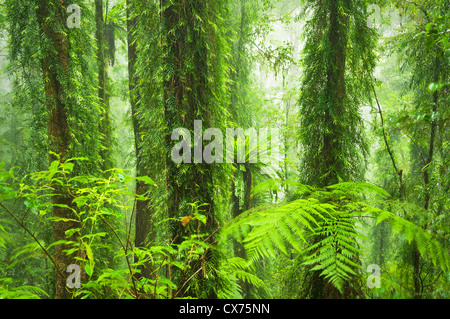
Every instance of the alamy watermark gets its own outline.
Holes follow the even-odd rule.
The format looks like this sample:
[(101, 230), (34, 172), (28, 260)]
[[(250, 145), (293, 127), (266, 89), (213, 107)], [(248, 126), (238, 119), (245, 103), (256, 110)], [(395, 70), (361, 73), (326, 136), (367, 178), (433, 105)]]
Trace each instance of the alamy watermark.
[(72, 264), (67, 267), (66, 272), (71, 273), (68, 277), (66, 281), (67, 287), (71, 289), (76, 288), (78, 289), (81, 288), (81, 269), (79, 265), (75, 264)]
[(80, 28), (81, 26), (81, 9), (78, 5), (74, 4), (70, 4), (67, 8), (67, 13), (71, 13), (67, 19), (67, 25), (70, 29), (75, 28)]
[(368, 266), (367, 271), (371, 273), (372, 274), (368, 276), (367, 281), (367, 286), (371, 289), (376, 288), (380, 288), (381, 286), (381, 273), (380, 266), (376, 264), (372, 264)]
[[(279, 162), (279, 148), (280, 144), (279, 137), (279, 129), (275, 128), (268, 128), (256, 130), (255, 128), (241, 129), (243, 128), (226, 128), (225, 133), (221, 130), (217, 128), (209, 128), (203, 131), (203, 124), (201, 120), (194, 120), (194, 126), (193, 137), (191, 131), (185, 128), (177, 128), (172, 133), (170, 138), (174, 141), (180, 141), (172, 148), (171, 157), (174, 163), (194, 163), (198, 164), (204, 162), (209, 164), (214, 163), (247, 163), (259, 163), (275, 165)], [(211, 141), (206, 145), (205, 141)]]
[[(367, 20), (367, 26), (370, 28), (379, 28), (383, 17), (385, 19), (390, 18), (394, 25), (398, 25), (400, 21), (400, 17), (398, 9), (394, 9), (389, 12), (382, 12), (379, 6), (375, 4), (369, 4), (366, 11), (370, 14)], [(70, 4), (67, 8), (67, 13), (70, 13), (70, 15), (67, 19), (67, 26), (72, 29), (73, 28), (80, 28), (81, 24), (81, 8), (76, 4)]]

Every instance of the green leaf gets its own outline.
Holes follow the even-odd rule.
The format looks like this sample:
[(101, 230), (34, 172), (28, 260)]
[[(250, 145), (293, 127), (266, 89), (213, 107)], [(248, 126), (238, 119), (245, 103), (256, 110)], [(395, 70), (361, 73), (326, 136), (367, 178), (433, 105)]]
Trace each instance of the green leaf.
[(86, 263), (84, 269), (85, 267), (85, 271), (88, 276), (91, 277), (93, 273), (93, 269), (91, 267), (88, 263)]
[(57, 171), (60, 163), (57, 161), (53, 161), (49, 167), (48, 171), (53, 173)]
[(88, 258), (90, 262), (91, 267), (93, 267), (94, 263), (94, 256), (91, 248), (90, 245), (86, 244), (85, 243), (86, 253)]
[(435, 24), (431, 22), (432, 23), (428, 23), (425, 28), (427, 32), (429, 32), (434, 28)]
[(436, 92), (436, 91), (441, 89), (444, 85), (443, 83), (430, 83), (428, 87), (428, 90), (432, 93)]
[(141, 177), (136, 177), (136, 180), (141, 181), (149, 185), (156, 186), (155, 182), (149, 177), (147, 176), (143, 176)]
[(196, 219), (203, 223), (205, 225), (206, 225), (207, 219), (208, 218), (204, 215), (199, 213), (195, 213), (194, 215)]

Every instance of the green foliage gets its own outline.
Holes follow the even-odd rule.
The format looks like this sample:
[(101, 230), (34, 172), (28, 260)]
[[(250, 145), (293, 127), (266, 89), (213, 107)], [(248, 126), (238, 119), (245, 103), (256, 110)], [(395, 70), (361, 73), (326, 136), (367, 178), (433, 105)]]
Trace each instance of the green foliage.
[(28, 286), (10, 287), (10, 285), (14, 281), (10, 278), (0, 278), (0, 299), (35, 299), (48, 298), (49, 296), (45, 291), (38, 287), (34, 286)]
[(376, 61), (374, 51), (377, 37), (375, 31), (367, 27), (366, 1), (307, 1), (301, 17), (306, 17), (307, 9), (311, 13), (305, 27), (305, 42), (303, 63), (305, 70), (302, 79), (300, 98), (298, 102), (299, 106), (300, 130), (299, 139), (302, 145), (301, 169), (304, 183), (321, 187), (343, 181), (360, 181), (363, 173), (363, 164), (368, 151), (362, 124), (360, 110), (363, 103), (370, 101), (371, 87), (373, 81), (372, 76)]
[(233, 257), (228, 259), (226, 264), (221, 268), (220, 272), (220, 276), (227, 280), (227, 284), (219, 293), (218, 297), (222, 299), (238, 299), (242, 298), (242, 289), (239, 284), (239, 280), (242, 282), (247, 283), (251, 285), (256, 288), (260, 288), (265, 287), (264, 282), (253, 273), (255, 271), (255, 267), (245, 259), (238, 257)]
[[(450, 78), (449, 1), (265, 0), (207, 1), (143, 0), (95, 1), (105, 3), (104, 12), (96, 11), (92, 1), (76, 1), (81, 9), (81, 28), (66, 27), (66, 1), (0, 0), (1, 51), (0, 132), (0, 195), (0, 298), (51, 298), (61, 296), (84, 299), (259, 298), (450, 298), (450, 259), (449, 255), (450, 213), (450, 139), (448, 98)], [(246, 146), (245, 164), (175, 164), (171, 159), (171, 131), (182, 126), (192, 132), (194, 120), (203, 120), (203, 129), (211, 128), (279, 128), (280, 136), (270, 138), (277, 141), (281, 154), (263, 154), (272, 164), (251, 163), (250, 139), (234, 141)], [(68, 275), (66, 259), (81, 269), (81, 289), (61, 286)], [(384, 15), (380, 28), (368, 27), (368, 5), (381, 5)], [(375, 263), (381, 267), (381, 288), (369, 288), (367, 266)], [(97, 49), (96, 32), (102, 14), (105, 22), (105, 51)], [(66, 144), (54, 138), (51, 124), (67, 133)], [(399, 13), (398, 26), (385, 19)], [(62, 108), (64, 121), (51, 122)], [(267, 142), (259, 139), (254, 148), (265, 148)], [(370, 107), (374, 96), (378, 107)]]
[[(25, 246), (12, 258), (16, 259), (22, 254), (32, 251), (40, 251), (45, 253), (41, 258), (49, 257), (53, 261), (49, 252), (55, 245), (64, 245), (66, 254), (76, 254), (76, 259), (82, 270), (82, 288), (73, 292), (73, 297), (90, 298), (139, 298), (143, 296), (150, 298), (172, 298), (177, 296), (183, 288), (189, 290), (191, 286), (195, 286), (196, 279), (184, 277), (189, 269), (195, 268), (196, 274), (200, 271), (214, 271), (209, 264), (204, 263), (205, 257), (214, 246), (206, 240), (213, 234), (203, 234), (198, 232), (200, 225), (207, 219), (195, 209), (193, 220), (197, 220), (197, 227), (192, 227), (194, 221), (185, 226), (190, 229), (182, 241), (166, 246), (153, 245), (147, 248), (133, 247), (131, 240), (131, 223), (136, 200), (146, 200), (145, 196), (135, 194), (128, 190), (128, 183), (137, 179), (154, 186), (153, 181), (147, 177), (132, 177), (126, 170), (114, 169), (109, 171), (108, 177), (82, 176), (69, 177), (76, 163), (87, 159), (79, 158), (63, 162), (53, 162), (48, 171), (34, 173), (29, 176), (32, 184), (26, 184), (21, 180), (6, 181), (14, 176), (3, 171), (1, 202), (3, 208), (24, 228), (28, 230), (25, 215), (19, 221), (2, 202), (10, 198), (24, 198), (31, 213), (38, 214), (42, 220), (67, 221), (67, 218), (58, 218), (47, 215), (53, 205), (50, 200), (53, 194), (51, 185), (59, 184), (65, 189), (70, 190), (74, 207), (65, 206), (74, 212), (80, 227), (75, 229), (70, 229), (65, 233), (68, 239), (74, 232), (78, 233), (77, 241), (63, 240), (48, 243), (31, 233), (35, 243)], [(6, 298), (29, 297), (43, 296), (40, 288), (20, 287), (10, 289), (5, 283), (1, 295)], [(236, 266), (232, 272), (238, 277), (257, 282), (256, 278), (242, 270), (242, 262), (236, 261)], [(139, 267), (149, 263), (153, 271), (150, 278), (138, 278)], [(104, 259), (105, 251), (112, 251), (115, 259), (123, 260), (118, 264), (106, 264)], [(171, 277), (167, 275), (168, 269), (181, 269), (182, 277)], [(6, 230), (8, 223), (2, 223), (0, 231)], [(100, 225), (107, 225), (107, 231), (101, 231)], [(2, 235), (2, 248), (6, 245)], [(133, 262), (134, 255), (138, 258)], [(166, 219), (163, 224), (170, 222)], [(125, 224), (120, 223), (125, 219)]]
[(440, 268), (442, 271), (446, 272), (450, 270), (450, 256), (447, 249), (428, 231), (427, 231), (413, 223), (389, 212), (381, 212), (377, 218), (377, 224), (383, 221), (387, 221), (392, 227), (394, 233), (400, 233), (405, 236), (409, 243), (415, 242), (420, 253), (423, 257), (430, 260), (435, 266)]
[[(280, 204), (275, 207), (259, 207), (246, 212), (232, 221), (222, 235), (226, 236), (231, 235), (243, 241), (250, 263), (260, 258), (267, 257), (275, 258), (279, 252), (289, 256), (292, 250), (302, 257), (302, 265), (313, 265), (311, 271), (319, 270), (323, 276), (337, 288), (342, 291), (345, 283), (361, 274), (361, 259), (368, 253), (362, 242), (368, 242), (364, 219), (369, 219), (375, 216), (378, 222), (385, 221), (391, 225), (395, 233), (400, 232), (411, 241), (417, 240), (420, 254), (425, 258), (430, 258), (436, 266), (440, 267), (444, 271), (448, 271), (449, 255), (445, 248), (428, 233), (420, 227), (400, 217), (367, 204), (368, 197), (388, 197), (385, 191), (371, 184), (363, 183), (341, 183), (322, 189), (313, 188), (303, 185), (298, 185), (298, 194), (304, 197), (285, 204)], [(310, 245), (308, 237), (317, 237), (321, 239)], [(270, 183), (265, 186), (270, 188)]]

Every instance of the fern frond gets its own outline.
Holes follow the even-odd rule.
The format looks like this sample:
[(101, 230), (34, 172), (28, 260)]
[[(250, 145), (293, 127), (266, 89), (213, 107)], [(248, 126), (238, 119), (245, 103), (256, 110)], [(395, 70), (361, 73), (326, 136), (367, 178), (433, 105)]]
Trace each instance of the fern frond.
[(220, 296), (227, 299), (234, 298), (242, 298), (241, 292), (242, 294), (241, 288), (238, 282), (240, 280), (244, 282), (247, 282), (257, 288), (264, 287), (264, 282), (258, 277), (250, 272), (254, 270), (253, 264), (242, 258), (238, 257), (233, 257), (228, 259), (226, 264), (224, 264), (224, 268), (221, 270), (222, 274), (220, 275), (227, 279), (228, 287), (224, 287), (220, 292)]
[(319, 222), (326, 214), (330, 214), (331, 205), (327, 204), (323, 204), (314, 199), (299, 199), (283, 206), (267, 210), (263, 212), (255, 212), (247, 216), (246, 222), (253, 227), (245, 238), (244, 243), (249, 257), (254, 260), (264, 256), (269, 257), (274, 257), (276, 249), (288, 255), (287, 244), (299, 252), (301, 249), (301, 243), (307, 243), (306, 232), (313, 233), (319, 228)]
[(445, 272), (450, 270), (450, 256), (448, 250), (440, 244), (438, 240), (429, 232), (409, 221), (390, 212), (382, 211), (377, 214), (377, 223), (384, 221), (388, 222), (392, 227), (394, 233), (402, 233), (410, 243), (416, 242), (419, 253), (425, 258), (431, 260), (431, 262)]
[(320, 270), (322, 275), (337, 288), (342, 291), (343, 285), (349, 278), (356, 275), (360, 267), (358, 261), (363, 252), (356, 238), (364, 237), (360, 232), (361, 228), (356, 226), (356, 220), (351, 212), (337, 211), (331, 216), (324, 216), (324, 219), (316, 233), (321, 240), (309, 247), (304, 253), (304, 265), (313, 265), (311, 271), (316, 271)]
[[(281, 205), (254, 209), (238, 216), (226, 228), (223, 234), (231, 234), (236, 238), (244, 238), (243, 242), (249, 262), (252, 263), (263, 257), (276, 257), (277, 251), (288, 255), (289, 247), (303, 255), (303, 264), (312, 266), (311, 270), (317, 270), (341, 291), (344, 282), (358, 273), (360, 266), (358, 262), (363, 250), (358, 241), (367, 239), (364, 235), (364, 229), (357, 225), (357, 217), (378, 211), (365, 203), (355, 201), (371, 195), (379, 197), (387, 197), (387, 193), (373, 185), (365, 183), (342, 183), (322, 189), (316, 189), (298, 184), (298, 195), (309, 196)], [(279, 181), (269, 181), (258, 187), (258, 191), (267, 190), (274, 191), (280, 185)], [(309, 243), (307, 237), (314, 236), (320, 240), (313, 244)]]

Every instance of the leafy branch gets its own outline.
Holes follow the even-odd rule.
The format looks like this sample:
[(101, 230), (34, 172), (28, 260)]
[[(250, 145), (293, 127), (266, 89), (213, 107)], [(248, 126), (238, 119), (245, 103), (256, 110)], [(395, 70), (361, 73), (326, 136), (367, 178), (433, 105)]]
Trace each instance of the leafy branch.
[(58, 272), (60, 276), (64, 277), (64, 275), (59, 268), (56, 263), (52, 256), (48, 251), (40, 242), (38, 238), (24, 225), (23, 221), (21, 221), (5, 206), (0, 201), (0, 207), (4, 209), (14, 220), (14, 221), (28, 233), (39, 246), (40, 248), (51, 261), (55, 267), (56, 271)]

